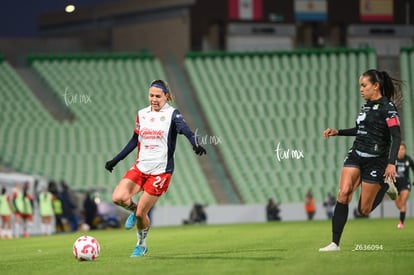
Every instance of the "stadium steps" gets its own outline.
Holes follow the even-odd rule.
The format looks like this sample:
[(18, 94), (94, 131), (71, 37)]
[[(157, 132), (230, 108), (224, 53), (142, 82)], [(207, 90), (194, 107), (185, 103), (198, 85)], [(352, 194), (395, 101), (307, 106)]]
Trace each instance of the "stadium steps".
[[(160, 78), (165, 79), (165, 74), (159, 62), (152, 59), (145, 58), (139, 61), (135, 59), (115, 60), (111, 59), (105, 60), (99, 59), (83, 60), (71, 62), (62, 59), (63, 63), (54, 61), (49, 63), (49, 74), (45, 75), (49, 78), (51, 86), (62, 87), (62, 83), (54, 83), (51, 71), (55, 73), (60, 70), (68, 76), (61, 81), (65, 81), (75, 94), (90, 93), (93, 103), (89, 106), (77, 104), (71, 105), (78, 118), (78, 127), (72, 128), (71, 139), (75, 141), (76, 147), (71, 149), (77, 154), (84, 154), (88, 152), (86, 159), (92, 154), (102, 158), (103, 154), (96, 154), (98, 148), (112, 148), (113, 150), (104, 150), (108, 158), (120, 150), (129, 139), (132, 132), (133, 123), (124, 119), (118, 120), (122, 117), (134, 117), (136, 110), (136, 102), (143, 106), (147, 105), (146, 91), (149, 83), (154, 77), (151, 73)], [(176, 171), (174, 175), (172, 184), (174, 187), (170, 189), (166, 198), (160, 201), (160, 205), (167, 204), (189, 205), (194, 203), (194, 199), (210, 204), (215, 204), (214, 197), (205, 190), (208, 186), (207, 181), (196, 165), (195, 157), (185, 140), (179, 138), (177, 145), (176, 162)], [(85, 185), (90, 185), (94, 181), (102, 182), (109, 179), (101, 177), (107, 172), (93, 164), (91, 168), (77, 165), (75, 171), (84, 171), (74, 175), (76, 182), (86, 181)], [(117, 171), (120, 176), (111, 183), (116, 183), (133, 162), (133, 157), (128, 157), (131, 159), (121, 164)], [(190, 159), (189, 165), (179, 165), (184, 161), (180, 157), (181, 151), (185, 151), (185, 159)], [(135, 102), (137, 87), (142, 87), (143, 93), (139, 93), (139, 99)], [(77, 159), (76, 163), (93, 163), (93, 161)], [(99, 175), (98, 179), (89, 178), (91, 174)], [(112, 114), (110, 110), (117, 110), (117, 115)], [(99, 163), (103, 163), (108, 159), (101, 159)], [(194, 184), (193, 180), (197, 178), (197, 184)]]
[(412, 152), (414, 147), (414, 123), (413, 119), (414, 107), (414, 93), (413, 95), (414, 87), (414, 48), (403, 48), (400, 52), (400, 70), (401, 74), (400, 78), (406, 83), (403, 87), (403, 113), (402, 126), (403, 138), (407, 146), (408, 152)]
[[(77, 101), (73, 102), (67, 106), (77, 119), (73, 121), (56, 121), (43, 107), (22, 79), (7, 62), (0, 63), (0, 90), (7, 100), (1, 102), (2, 114), (0, 128), (0, 152), (3, 161), (16, 170), (34, 174), (43, 175), (55, 180), (64, 180), (74, 189), (83, 189), (101, 187), (112, 189), (134, 162), (136, 154), (132, 153), (110, 173), (104, 169), (104, 162), (119, 152), (132, 135), (137, 107), (148, 105), (147, 93), (148, 85), (155, 75), (165, 79), (165, 75), (160, 62), (151, 56), (129, 54), (124, 56), (116, 55), (60, 55), (30, 56), (30, 65), (44, 80), (57, 97), (63, 97), (62, 93), (67, 87), (73, 96), (78, 95)], [(179, 137), (177, 145), (176, 169), (168, 196), (159, 201), (159, 205), (191, 205), (195, 202), (202, 202), (208, 204), (216, 204), (216, 199), (209, 189), (208, 182), (199, 166), (191, 147), (185, 139)], [(90, 95), (91, 103), (79, 102), (81, 94)]]
[(62, 91), (62, 95), (56, 96), (38, 75), (31, 68), (23, 67), (18, 68), (13, 68), (16, 72), (42, 104), (45, 110), (49, 111), (52, 116), (58, 121), (69, 120), (73, 120), (74, 118), (73, 114), (70, 112), (62, 99), (63, 97), (64, 91)]
[[(265, 203), (271, 196), (283, 203), (303, 201), (304, 195), (307, 189), (312, 189), (316, 199), (321, 201), (337, 184), (342, 159), (350, 145), (348, 138), (324, 140), (321, 134), (326, 127), (351, 128), (362, 102), (358, 93), (358, 75), (369, 67), (375, 67), (375, 53), (371, 50), (353, 50), (337, 49), (326, 50), (279, 52), (235, 53), (188, 53), (185, 62), (185, 66), (202, 108), (213, 130), (231, 142), (219, 148), (225, 164), (228, 168), (246, 203)], [(279, 142), (287, 159), (278, 160), (275, 151)], [(303, 150), (303, 159), (296, 160), (294, 153)], [(228, 131), (229, 125), (234, 125), (232, 131)], [(350, 63), (347, 56), (352, 56)]]
[(188, 80), (183, 70), (178, 63), (173, 57), (169, 57), (164, 65), (176, 102), (180, 106), (180, 110), (190, 125), (196, 125), (196, 127), (191, 127), (200, 137), (200, 142), (203, 142), (203, 138), (207, 137), (207, 144), (203, 144), (207, 151), (208, 154), (198, 159), (205, 175), (207, 175), (210, 186), (219, 204), (235, 204), (240, 203), (240, 197), (236, 195), (239, 194), (230, 183), (224, 167), (219, 164), (218, 157), (215, 151), (216, 144), (210, 144), (210, 138), (213, 135), (205, 135), (206, 132), (212, 133), (210, 129), (209, 131), (207, 122), (203, 119), (198, 107), (199, 105), (193, 95), (192, 89), (189, 85)]

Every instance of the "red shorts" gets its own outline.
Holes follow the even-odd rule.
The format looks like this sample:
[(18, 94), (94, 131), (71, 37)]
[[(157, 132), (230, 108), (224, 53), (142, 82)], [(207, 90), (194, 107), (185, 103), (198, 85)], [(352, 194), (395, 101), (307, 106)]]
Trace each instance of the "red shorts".
[(23, 220), (27, 220), (32, 221), (33, 219), (33, 218), (32, 214), (24, 214), (20, 212), (15, 212), (14, 214), (21, 217)]
[(131, 169), (126, 172), (123, 178), (127, 178), (134, 182), (138, 185), (146, 192), (151, 195), (160, 196), (167, 191), (171, 179), (172, 173), (166, 173), (155, 175), (150, 175), (142, 173), (138, 168), (134, 165)]

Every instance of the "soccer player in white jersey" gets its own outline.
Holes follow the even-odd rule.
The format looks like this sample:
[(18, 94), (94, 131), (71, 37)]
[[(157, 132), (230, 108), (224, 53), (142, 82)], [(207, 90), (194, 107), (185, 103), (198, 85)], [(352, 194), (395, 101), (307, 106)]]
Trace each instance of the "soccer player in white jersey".
[[(125, 224), (125, 229), (130, 229), (136, 225), (137, 229), (137, 235), (138, 241), (130, 257), (140, 257), (145, 255), (148, 250), (146, 243), (146, 239), (150, 226), (150, 220), (148, 214), (150, 210), (156, 203), (162, 194), (166, 192), (168, 188), (174, 168), (174, 153), (176, 145), (176, 139), (178, 134), (185, 135), (193, 147), (194, 152), (198, 155), (206, 154), (206, 150), (198, 143), (195, 135), (187, 125), (179, 111), (167, 103), (167, 101), (172, 101), (172, 95), (168, 85), (164, 80), (155, 80), (150, 84), (149, 91), (149, 100), (150, 106), (139, 110), (136, 119), (136, 124), (133, 135), (130, 140), (120, 153), (111, 160), (106, 162), (105, 168), (111, 172), (118, 162), (124, 158), (138, 146), (138, 154), (136, 162), (126, 173), (115, 189), (112, 195), (112, 199), (114, 203), (127, 209), (132, 211)], [(143, 191), (137, 203), (132, 200), (132, 196)]]

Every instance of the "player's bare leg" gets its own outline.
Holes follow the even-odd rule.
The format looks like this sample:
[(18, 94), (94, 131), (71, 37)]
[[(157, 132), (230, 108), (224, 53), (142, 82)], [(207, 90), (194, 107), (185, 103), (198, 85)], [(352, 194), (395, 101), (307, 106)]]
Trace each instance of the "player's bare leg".
[(374, 184), (370, 183), (362, 182), (361, 189), (361, 193), (359, 202), (358, 207), (359, 214), (363, 216), (367, 216), (371, 213), (373, 204), (378, 192), (379, 192), (381, 188), (381, 184)]
[(137, 244), (131, 256), (132, 257), (138, 257), (143, 256), (147, 253), (148, 249), (146, 244), (146, 240), (150, 226), (151, 222), (149, 218), (148, 214), (151, 208), (155, 205), (159, 198), (158, 196), (151, 195), (144, 191), (138, 202), (136, 211), (137, 225)]
[(140, 192), (142, 188), (130, 179), (124, 178), (119, 183), (116, 187), (112, 195), (112, 201), (116, 204), (122, 207), (127, 210), (131, 211), (131, 213), (128, 217), (125, 223), (125, 228), (130, 229), (134, 227), (137, 221), (135, 215), (137, 204), (132, 200), (132, 196)]
[(116, 204), (128, 210), (135, 211), (136, 207), (136, 205), (132, 200), (132, 196), (136, 194), (141, 191), (141, 187), (139, 186), (131, 180), (126, 178), (123, 178), (118, 184), (113, 192), (112, 197), (112, 201)]
[(400, 230), (401, 229), (404, 227), (404, 223), (406, 214), (406, 205), (408, 198), (409, 194), (409, 190), (402, 190), (397, 198), (395, 202), (397, 207), (400, 211), (400, 218), (399, 222), (397, 226)]

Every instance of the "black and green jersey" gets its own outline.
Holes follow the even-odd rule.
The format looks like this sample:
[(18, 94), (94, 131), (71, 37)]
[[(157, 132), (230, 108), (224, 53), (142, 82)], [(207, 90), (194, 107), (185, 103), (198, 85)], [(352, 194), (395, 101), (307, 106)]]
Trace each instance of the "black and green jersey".
[(394, 104), (386, 97), (383, 97), (377, 100), (366, 102), (362, 107), (360, 112), (356, 120), (356, 138), (353, 147), (354, 149), (365, 153), (383, 157), (388, 157), (390, 151), (391, 137), (389, 128), (395, 126), (399, 126), (398, 113)]
[(414, 173), (414, 162), (410, 157), (406, 155), (403, 159), (397, 159), (396, 164), (397, 178), (396, 176), (397, 182), (398, 183), (409, 183), (409, 169), (410, 167)]

